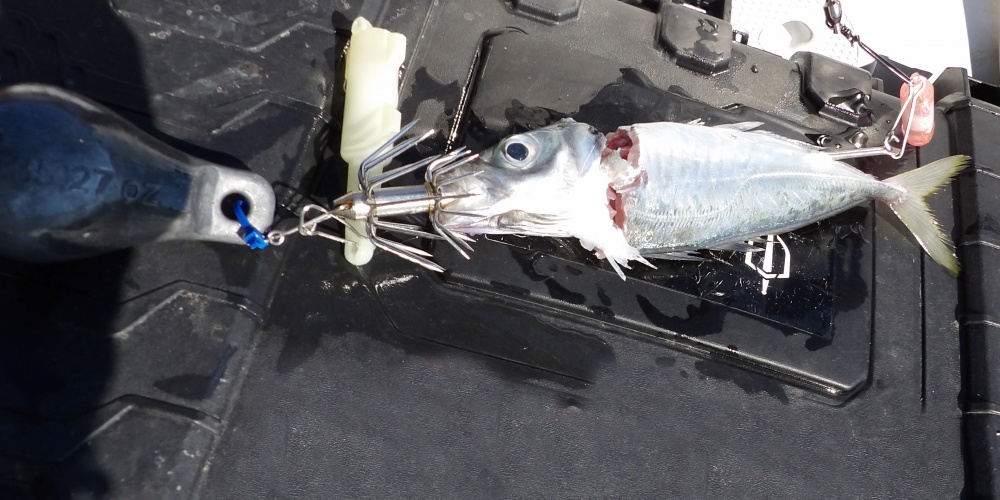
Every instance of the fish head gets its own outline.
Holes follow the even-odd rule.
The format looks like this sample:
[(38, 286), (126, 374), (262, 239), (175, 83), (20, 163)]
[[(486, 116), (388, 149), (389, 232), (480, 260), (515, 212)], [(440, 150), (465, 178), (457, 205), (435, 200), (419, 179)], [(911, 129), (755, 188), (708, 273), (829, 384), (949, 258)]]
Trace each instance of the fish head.
[(544, 236), (568, 236), (564, 221), (573, 216), (575, 198), (588, 182), (605, 186), (608, 182), (600, 171), (601, 154), (607, 139), (592, 126), (567, 119), (545, 127), (507, 137), (494, 146), (480, 153), (478, 159), (441, 174), (436, 183), (439, 192), (445, 197), (458, 196), (441, 202), (436, 216), (438, 223), (452, 230), (468, 234), (494, 234), (513, 233)]

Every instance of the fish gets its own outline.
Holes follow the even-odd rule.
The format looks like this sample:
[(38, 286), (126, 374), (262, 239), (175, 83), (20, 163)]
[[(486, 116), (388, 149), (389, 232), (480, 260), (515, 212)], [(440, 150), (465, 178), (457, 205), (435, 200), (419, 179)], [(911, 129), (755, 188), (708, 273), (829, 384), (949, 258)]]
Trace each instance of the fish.
[(606, 260), (622, 279), (633, 261), (652, 267), (655, 259), (700, 260), (699, 250), (759, 251), (762, 247), (752, 245), (766, 235), (787, 233), (873, 200), (886, 204), (900, 219), (926, 253), (955, 276), (960, 268), (952, 241), (943, 232), (924, 199), (948, 183), (971, 162), (967, 156), (951, 156), (883, 180), (832, 158), (816, 146), (757, 129), (759, 121), (711, 126), (695, 123), (656, 122), (627, 125), (605, 135), (587, 124), (568, 118), (529, 132), (512, 135), (480, 153), (479, 158), (447, 173), (442, 179), (442, 196), (454, 196), (438, 206), (437, 222), (449, 230), (467, 235), (498, 234), (577, 238), (582, 246)]

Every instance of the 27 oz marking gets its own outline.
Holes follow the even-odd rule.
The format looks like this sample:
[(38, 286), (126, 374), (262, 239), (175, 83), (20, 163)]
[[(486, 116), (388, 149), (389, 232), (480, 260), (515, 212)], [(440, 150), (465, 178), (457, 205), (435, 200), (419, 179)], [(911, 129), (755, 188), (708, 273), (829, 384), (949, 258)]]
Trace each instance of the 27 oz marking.
[(115, 173), (111, 170), (99, 169), (92, 169), (82, 166), (77, 166), (70, 169), (71, 180), (67, 187), (67, 191), (87, 193), (92, 189), (87, 186), (92, 177), (97, 178), (96, 186), (93, 187), (94, 194), (102, 194), (113, 177)]
[(122, 197), (128, 202), (154, 203), (155, 198), (161, 187), (155, 184), (141, 183), (134, 181), (128, 181), (122, 184)]

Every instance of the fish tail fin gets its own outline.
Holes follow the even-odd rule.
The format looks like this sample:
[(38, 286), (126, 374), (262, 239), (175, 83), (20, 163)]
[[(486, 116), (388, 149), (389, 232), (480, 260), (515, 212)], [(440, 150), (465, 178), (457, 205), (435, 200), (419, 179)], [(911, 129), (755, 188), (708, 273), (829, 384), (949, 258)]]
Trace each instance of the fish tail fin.
[(960, 172), (970, 164), (970, 157), (962, 155), (956, 155), (941, 159), (888, 179), (883, 182), (902, 189), (904, 194), (885, 201), (888, 205), (910, 231), (927, 254), (954, 275), (959, 273), (960, 267), (952, 240), (944, 233), (926, 203), (926, 198), (948, 183)]

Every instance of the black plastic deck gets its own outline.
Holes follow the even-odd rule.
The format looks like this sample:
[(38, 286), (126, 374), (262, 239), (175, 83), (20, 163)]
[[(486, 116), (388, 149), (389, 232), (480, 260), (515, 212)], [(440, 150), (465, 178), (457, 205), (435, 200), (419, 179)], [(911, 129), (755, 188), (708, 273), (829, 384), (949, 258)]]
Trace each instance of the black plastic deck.
[[(860, 161), (859, 166), (881, 177), (955, 153), (973, 154), (977, 167), (930, 202), (959, 245), (964, 274), (957, 281), (922, 254), (885, 206), (861, 207), (792, 237), (829, 253), (813, 276), (818, 317), (786, 304), (751, 303), (760, 281), (726, 293), (746, 293), (744, 303), (711, 298), (685, 280), (686, 264), (667, 264), (677, 278), (638, 273), (625, 282), (570, 240), (480, 238), (470, 262), (446, 248), (428, 248), (453, 271), (439, 276), (382, 253), (361, 270), (345, 263), (339, 247), (313, 238), (258, 252), (235, 246), (184, 242), (154, 244), (74, 263), (44, 266), (0, 261), (0, 497), (318, 497), (939, 498), (991, 496), (1000, 489), (996, 476), (998, 415), (995, 277), (998, 161), (994, 142), (1000, 114), (995, 106), (973, 98), (961, 71), (941, 80), (935, 140), (903, 161)], [(0, 0), (0, 85), (30, 80), (57, 84), (97, 99), (173, 145), (202, 158), (259, 173), (275, 183), (280, 203), (291, 208), (314, 189), (320, 198), (340, 190), (337, 68), (349, 21), (360, 14), (409, 38), (402, 84), (402, 115), (443, 132), (424, 152), (442, 149), (456, 119), (456, 140), (479, 148), (510, 131), (568, 115), (608, 128), (632, 119), (764, 120), (780, 134), (844, 144), (855, 129), (815, 113), (802, 95), (803, 70), (790, 62), (733, 42), (728, 64), (713, 76), (677, 66), (677, 53), (664, 49), (656, 13), (613, 0), (556, 1), (551, 15), (546, 1), (518, 2), (173, 0)], [(894, 103), (873, 80), (871, 138), (883, 137)]]

